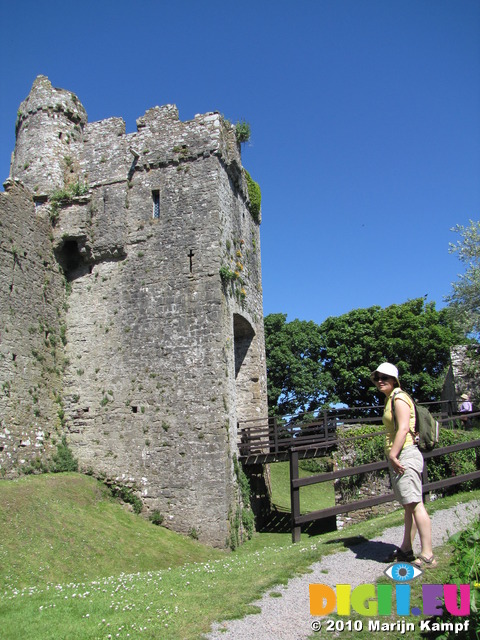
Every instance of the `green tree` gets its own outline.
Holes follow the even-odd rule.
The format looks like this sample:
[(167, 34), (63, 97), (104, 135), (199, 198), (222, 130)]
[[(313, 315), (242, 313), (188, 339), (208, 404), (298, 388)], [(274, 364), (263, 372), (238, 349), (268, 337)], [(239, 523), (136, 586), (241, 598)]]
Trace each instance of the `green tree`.
[(330, 402), (343, 402), (349, 406), (364, 406), (381, 402), (383, 398), (375, 389), (370, 379), (370, 374), (381, 362), (390, 361), (398, 367), (403, 388), (413, 394), (417, 401), (433, 401), (439, 399), (445, 375), (449, 365), (451, 346), (463, 342), (463, 336), (448, 309), (436, 310), (435, 303), (428, 303), (423, 297), (397, 305), (393, 305), (384, 309), (376, 306), (366, 309), (358, 309), (339, 317), (327, 319), (320, 327), (324, 343), (323, 363), (324, 371), (329, 376)]
[(467, 228), (459, 224), (451, 230), (461, 235), (461, 239), (456, 244), (450, 243), (450, 253), (456, 253), (461, 261), (467, 266), (465, 273), (459, 276), (459, 280), (452, 284), (452, 293), (445, 298), (456, 317), (461, 323), (467, 333), (473, 334), (478, 339), (480, 332), (480, 221), (470, 220), (470, 224)]
[(403, 387), (419, 401), (439, 400), (452, 346), (465, 341), (448, 308), (437, 311), (434, 304), (421, 298), (385, 308), (377, 306), (355, 310), (341, 316), (328, 318), (323, 324), (297, 320), (287, 323), (285, 314), (271, 314), (265, 318), (266, 350), (269, 409), (270, 415), (283, 415), (309, 411), (341, 403), (351, 406), (367, 406), (381, 403), (383, 398), (376, 390), (370, 379), (370, 374), (381, 362), (390, 361), (398, 366)]
[(286, 323), (287, 314), (270, 314), (265, 319), (266, 352), (269, 410), (270, 415), (287, 415), (299, 412), (307, 412), (324, 405), (327, 394), (327, 389), (322, 368), (322, 337), (319, 326), (313, 322), (296, 320)]

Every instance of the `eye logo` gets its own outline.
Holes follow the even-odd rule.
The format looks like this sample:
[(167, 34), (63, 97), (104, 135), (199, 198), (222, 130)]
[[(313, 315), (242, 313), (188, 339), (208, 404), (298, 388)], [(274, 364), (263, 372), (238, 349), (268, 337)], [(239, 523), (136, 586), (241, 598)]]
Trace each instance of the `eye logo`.
[(417, 567), (409, 563), (396, 563), (389, 566), (384, 572), (386, 576), (397, 582), (402, 583), (408, 582), (418, 577), (423, 574), (423, 571)]

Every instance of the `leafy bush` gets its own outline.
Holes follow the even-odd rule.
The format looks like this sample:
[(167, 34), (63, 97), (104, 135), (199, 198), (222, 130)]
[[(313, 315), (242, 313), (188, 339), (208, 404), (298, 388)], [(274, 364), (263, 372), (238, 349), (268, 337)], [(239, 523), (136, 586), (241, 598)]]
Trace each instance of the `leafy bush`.
[(313, 474), (321, 474), (331, 472), (333, 469), (333, 460), (329, 457), (323, 457), (315, 459), (316, 458), (301, 460), (299, 462), (299, 468), (312, 473)]
[(59, 214), (59, 209), (60, 207), (71, 203), (75, 197), (79, 197), (84, 195), (89, 191), (89, 185), (82, 183), (78, 180), (77, 182), (70, 185), (64, 189), (58, 189), (53, 192), (50, 197), (50, 209), (51, 207), (50, 219), (53, 225), (57, 222)]
[(50, 201), (52, 204), (57, 206), (71, 203), (73, 198), (82, 196), (86, 194), (89, 189), (88, 185), (78, 181), (70, 185), (64, 189), (58, 189), (53, 192), (50, 197)]
[(57, 444), (57, 453), (53, 456), (50, 470), (52, 473), (69, 472), (78, 472), (78, 460), (74, 456), (67, 443), (66, 436), (62, 436), (61, 443)]
[(232, 270), (225, 266), (222, 266), (219, 271), (222, 281), (226, 282), (230, 282), (234, 280), (238, 277)]
[(243, 120), (236, 123), (235, 128), (235, 133), (238, 144), (249, 142), (251, 134), (251, 129), (250, 124)]
[[(463, 630), (459, 633), (453, 630), (455, 627), (453, 623), (452, 630), (435, 636), (436, 640), (451, 640), (455, 639), (470, 640), (479, 640), (478, 631), (480, 627), (480, 591), (478, 587), (480, 580), (480, 563), (478, 557), (478, 550), (480, 546), (480, 521), (478, 517), (467, 529), (452, 536), (450, 541), (453, 545), (453, 554), (450, 565), (450, 575), (446, 581), (451, 584), (471, 584), (471, 591), (470, 614), (468, 618), (470, 624), (468, 630)], [(445, 611), (441, 618), (441, 623), (452, 622), (458, 622), (458, 618)]]
[(162, 524), (164, 520), (164, 516), (158, 511), (160, 510), (155, 510), (150, 514), (149, 519), (152, 523), (153, 524), (158, 526), (162, 525)]
[(38, 457), (23, 466), (22, 470), (25, 475), (35, 474), (39, 474), (48, 473), (49, 470), (48, 465), (45, 464), (43, 460)]
[(348, 435), (353, 436), (369, 435), (370, 437), (354, 441), (355, 457), (355, 465), (361, 465), (379, 461), (384, 459), (385, 455), (384, 451), (385, 441), (385, 437), (382, 435), (374, 435), (379, 433), (379, 426), (361, 426), (356, 428)]
[[(348, 449), (345, 467), (354, 466), (359, 466), (384, 460), (385, 456), (384, 449), (385, 439), (384, 435), (374, 435), (379, 433), (379, 426), (371, 426), (359, 425), (344, 431), (342, 435), (346, 438), (360, 436), (371, 436), (345, 443), (344, 448)], [(388, 472), (386, 469), (371, 473), (363, 473), (342, 478), (338, 480), (337, 486), (345, 501), (349, 501), (357, 497), (361, 488), (367, 485), (371, 485), (374, 481), (385, 476)]]
[(143, 508), (143, 504), (141, 500), (135, 494), (132, 489), (123, 485), (112, 485), (111, 488), (112, 495), (117, 498), (128, 504), (131, 504), (135, 513), (140, 514)]
[[(477, 463), (478, 450), (472, 449), (469, 449), (433, 458), (428, 461), (428, 478), (431, 482), (475, 472), (478, 468)], [(472, 431), (466, 432), (460, 430), (440, 429), (440, 436), (439, 447), (443, 447), (478, 438), (480, 434), (476, 434)], [(463, 490), (472, 488), (479, 481), (471, 481), (462, 485)], [(443, 493), (453, 493), (459, 490), (459, 486), (456, 485), (450, 488), (443, 489)]]

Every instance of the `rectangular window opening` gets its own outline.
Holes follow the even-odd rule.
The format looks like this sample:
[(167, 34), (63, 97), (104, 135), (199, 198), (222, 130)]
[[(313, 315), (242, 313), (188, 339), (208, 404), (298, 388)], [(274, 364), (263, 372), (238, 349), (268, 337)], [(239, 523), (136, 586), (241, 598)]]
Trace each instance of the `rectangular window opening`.
[(159, 219), (160, 215), (160, 194), (159, 190), (153, 190), (152, 192), (153, 206), (153, 219)]

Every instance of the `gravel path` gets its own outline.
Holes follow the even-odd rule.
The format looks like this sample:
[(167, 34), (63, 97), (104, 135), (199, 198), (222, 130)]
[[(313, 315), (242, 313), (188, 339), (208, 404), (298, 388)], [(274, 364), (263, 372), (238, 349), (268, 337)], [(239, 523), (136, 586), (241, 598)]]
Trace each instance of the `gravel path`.
[[(259, 600), (251, 604), (261, 607), (261, 613), (249, 615), (242, 619), (216, 623), (212, 628), (212, 632), (205, 637), (209, 640), (302, 640), (312, 636), (311, 623), (313, 619), (309, 611), (309, 583), (322, 583), (332, 586), (343, 583), (351, 584), (353, 587), (363, 583), (372, 583), (381, 576), (387, 565), (379, 560), (393, 550), (393, 545), (401, 542), (403, 535), (403, 527), (395, 527), (384, 531), (380, 536), (344, 551), (326, 556), (320, 561), (311, 566), (312, 573), (291, 579), (287, 584), (271, 589)], [(432, 515), (432, 542), (434, 547), (441, 545), (454, 533), (465, 528), (479, 514), (480, 500), (439, 511)], [(282, 597), (271, 597), (272, 590), (280, 593)]]

